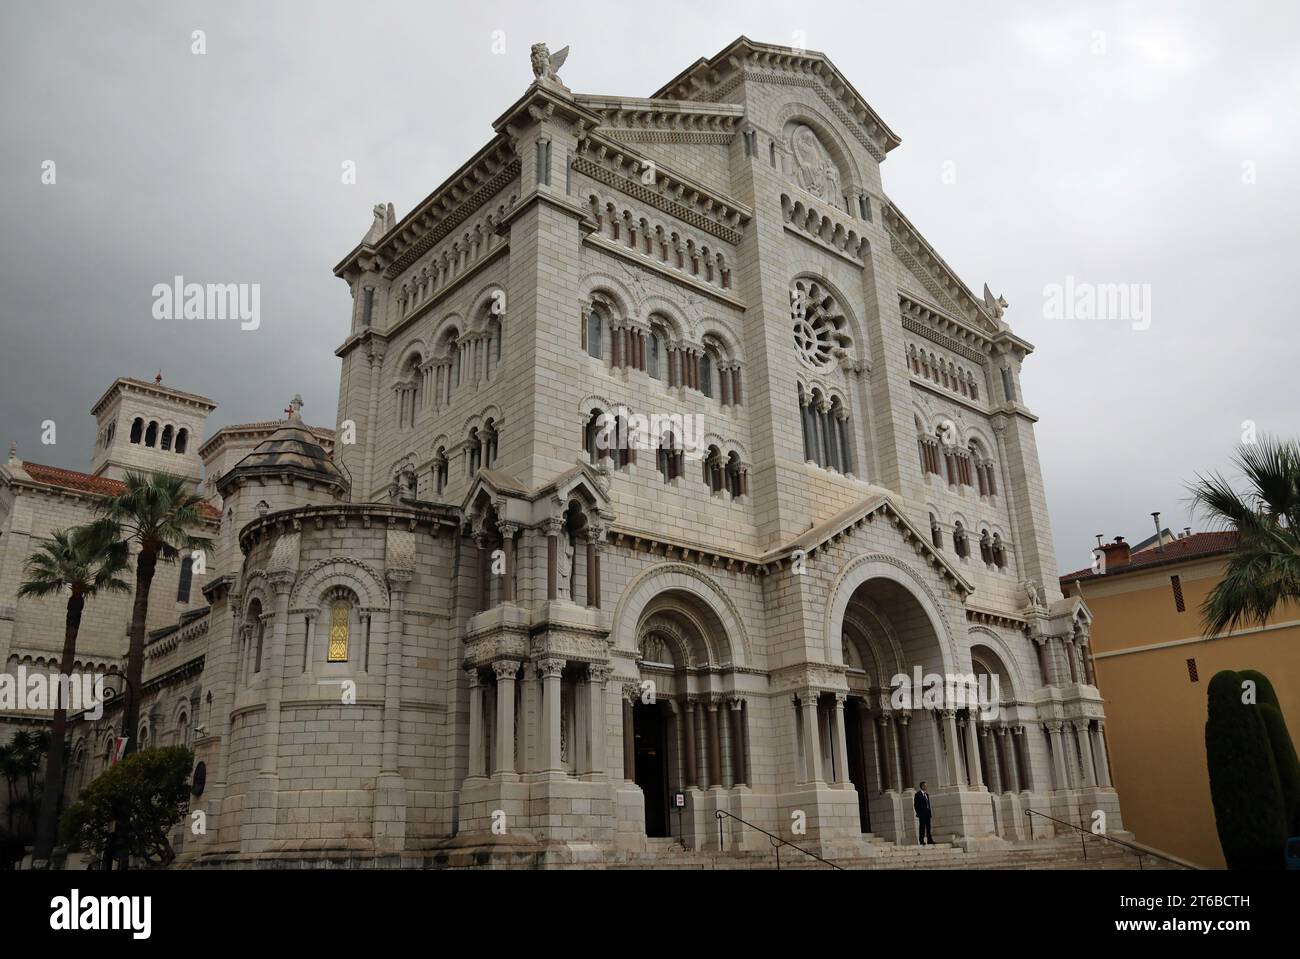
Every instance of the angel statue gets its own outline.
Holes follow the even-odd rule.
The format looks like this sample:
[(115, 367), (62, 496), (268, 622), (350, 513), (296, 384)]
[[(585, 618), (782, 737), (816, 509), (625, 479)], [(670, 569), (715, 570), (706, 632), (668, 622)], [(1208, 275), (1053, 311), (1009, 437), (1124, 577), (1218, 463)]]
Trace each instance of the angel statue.
[(533, 72), (537, 80), (544, 83), (551, 82), (564, 86), (558, 75), (558, 71), (562, 66), (567, 58), (570, 48), (567, 46), (552, 55), (545, 43), (536, 43), (531, 46), (530, 56)]

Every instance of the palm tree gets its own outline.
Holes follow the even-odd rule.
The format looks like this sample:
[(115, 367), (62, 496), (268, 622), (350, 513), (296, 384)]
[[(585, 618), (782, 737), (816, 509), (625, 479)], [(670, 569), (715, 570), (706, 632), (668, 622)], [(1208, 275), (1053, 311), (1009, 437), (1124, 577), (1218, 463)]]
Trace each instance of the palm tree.
[(98, 509), (117, 529), (122, 539), (138, 548), (126, 678), (128, 688), (123, 733), (127, 740), (124, 756), (135, 752), (140, 705), (137, 692), (141, 689), (144, 644), (151, 587), (159, 560), (173, 563), (183, 552), (202, 548), (207, 542), (194, 536), (188, 531), (201, 523), (200, 508), (203, 499), (191, 492), (184, 477), (164, 472), (144, 473), (127, 472), (123, 492), (100, 502)]
[[(60, 670), (60, 677), (70, 677), (74, 669), (78, 634), (86, 601), (103, 593), (131, 591), (129, 585), (119, 576), (128, 566), (128, 546), (116, 537), (116, 528), (110, 523), (100, 521), (71, 530), (55, 530), (48, 539), (42, 540), (24, 564), (24, 578), (18, 589), (18, 597), (45, 597), (68, 593), (65, 617), (65, 633)], [(34, 861), (48, 861), (53, 849), (57, 825), (58, 805), (62, 790), (66, 735), (67, 703), (59, 697), (54, 713), (35, 840)]]
[(1256, 443), (1240, 445), (1232, 459), (1250, 485), (1247, 491), (1241, 494), (1220, 474), (1199, 475), (1191, 488), (1193, 506), (1206, 514), (1212, 525), (1237, 530), (1237, 547), (1228, 559), (1226, 572), (1200, 607), (1207, 638), (1244, 625), (1264, 625), (1281, 603), (1300, 600), (1300, 443), (1263, 437)]

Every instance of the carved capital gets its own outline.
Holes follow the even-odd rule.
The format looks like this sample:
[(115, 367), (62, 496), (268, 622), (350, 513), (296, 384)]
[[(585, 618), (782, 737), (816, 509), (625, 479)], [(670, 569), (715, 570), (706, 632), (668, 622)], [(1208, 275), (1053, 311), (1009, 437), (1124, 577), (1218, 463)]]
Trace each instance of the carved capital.
[(561, 676), (563, 669), (566, 664), (566, 660), (558, 658), (547, 658), (536, 661), (536, 669), (539, 676), (544, 679), (549, 678), (557, 678)]
[(516, 676), (520, 665), (519, 661), (509, 660), (499, 660), (491, 665), (498, 681), (509, 680), (513, 680)]

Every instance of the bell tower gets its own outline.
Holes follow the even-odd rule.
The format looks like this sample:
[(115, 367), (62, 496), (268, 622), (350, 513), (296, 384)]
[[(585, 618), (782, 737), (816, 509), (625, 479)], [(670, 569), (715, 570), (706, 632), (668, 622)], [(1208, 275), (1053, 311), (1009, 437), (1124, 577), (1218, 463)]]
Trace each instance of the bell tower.
[(207, 417), (217, 405), (212, 399), (164, 386), (160, 374), (151, 382), (125, 377), (118, 378), (92, 408), (98, 426), (91, 470), (94, 475), (121, 480), (128, 471), (163, 471), (179, 475), (196, 485), (202, 477), (202, 462), (197, 451), (202, 442)]

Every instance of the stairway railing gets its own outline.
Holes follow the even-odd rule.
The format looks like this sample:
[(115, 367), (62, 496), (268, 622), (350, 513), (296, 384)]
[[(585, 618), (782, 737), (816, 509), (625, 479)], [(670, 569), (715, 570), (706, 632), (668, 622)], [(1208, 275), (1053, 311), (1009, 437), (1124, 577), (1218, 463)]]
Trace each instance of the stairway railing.
[(1037, 816), (1070, 828), (1081, 834), (1081, 846), (1084, 860), (1087, 860), (1087, 840), (1090, 836), (1123, 847), (1137, 857), (1140, 871), (1143, 869), (1143, 856), (1149, 856), (1166, 861), (1181, 868), (1194, 869), (1192, 865), (1146, 848), (1135, 845), (1100, 833), (1096, 833), (1069, 822), (1032, 809), (1027, 809), (1023, 812), (1027, 816)]
[(767, 836), (775, 852), (777, 870), (781, 868), (780, 851), (781, 846), (788, 846), (812, 858), (837, 870), (844, 871), (842, 867), (814, 853), (739, 817), (723, 810), (718, 810), (715, 814), (719, 829), (719, 849), (723, 849), (723, 817), (730, 818)]

